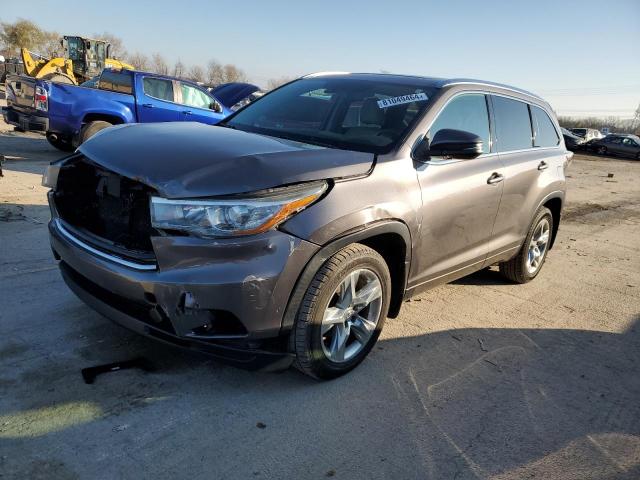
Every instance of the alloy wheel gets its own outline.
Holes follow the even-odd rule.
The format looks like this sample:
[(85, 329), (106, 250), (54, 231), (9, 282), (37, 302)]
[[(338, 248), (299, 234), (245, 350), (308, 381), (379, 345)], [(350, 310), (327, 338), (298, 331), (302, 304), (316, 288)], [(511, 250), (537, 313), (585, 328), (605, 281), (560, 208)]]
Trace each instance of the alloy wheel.
[(531, 275), (535, 274), (541, 265), (547, 252), (550, 236), (550, 224), (548, 218), (543, 218), (538, 224), (535, 229), (529, 244), (526, 265), (527, 270)]
[(321, 327), (323, 352), (329, 360), (338, 363), (347, 362), (358, 354), (368, 343), (375, 331), (380, 318), (383, 297), (380, 279), (372, 270), (362, 268), (350, 272), (342, 281), (333, 293), (324, 313)]

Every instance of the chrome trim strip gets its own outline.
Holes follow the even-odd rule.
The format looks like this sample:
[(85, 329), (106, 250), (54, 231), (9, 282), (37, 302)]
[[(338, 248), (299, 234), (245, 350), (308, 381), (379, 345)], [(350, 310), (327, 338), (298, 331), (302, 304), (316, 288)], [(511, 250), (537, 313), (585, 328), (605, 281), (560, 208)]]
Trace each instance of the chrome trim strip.
[(157, 264), (150, 265), (146, 264), (141, 264), (129, 261), (113, 255), (108, 254), (93, 247), (77, 238), (64, 228), (59, 219), (54, 220), (56, 227), (63, 236), (68, 240), (92, 254), (101, 258), (133, 269), (146, 271), (155, 270), (157, 269)]

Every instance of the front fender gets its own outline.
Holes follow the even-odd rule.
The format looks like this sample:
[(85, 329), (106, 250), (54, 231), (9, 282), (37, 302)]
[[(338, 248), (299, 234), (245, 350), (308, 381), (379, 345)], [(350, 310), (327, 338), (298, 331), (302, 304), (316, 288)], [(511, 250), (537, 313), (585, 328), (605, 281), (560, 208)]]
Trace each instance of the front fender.
[[(353, 243), (357, 243), (376, 236), (390, 233), (400, 235), (405, 243), (405, 265), (403, 283), (397, 287), (400, 293), (398, 297), (401, 303), (406, 286), (407, 278), (411, 261), (411, 237), (409, 229), (405, 224), (398, 220), (390, 219), (375, 222), (359, 230), (342, 235), (320, 249), (311, 259), (304, 268), (295, 285), (283, 317), (281, 333), (289, 331), (294, 325), (296, 316), (305, 294), (315, 275), (322, 265), (333, 255), (343, 248)], [(394, 309), (399, 311), (399, 305)], [(389, 316), (395, 316), (396, 311)]]

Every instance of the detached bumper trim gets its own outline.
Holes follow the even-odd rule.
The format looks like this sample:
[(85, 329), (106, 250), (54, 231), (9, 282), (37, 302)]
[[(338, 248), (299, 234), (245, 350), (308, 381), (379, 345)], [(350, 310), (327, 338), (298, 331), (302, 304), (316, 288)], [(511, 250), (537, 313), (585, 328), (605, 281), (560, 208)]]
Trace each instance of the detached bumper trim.
[(64, 238), (81, 248), (96, 256), (127, 267), (130, 268), (143, 271), (148, 271), (157, 270), (157, 264), (146, 264), (136, 263), (107, 253), (97, 249), (79, 239), (73, 235), (64, 227), (59, 219), (54, 220), (55, 227)]

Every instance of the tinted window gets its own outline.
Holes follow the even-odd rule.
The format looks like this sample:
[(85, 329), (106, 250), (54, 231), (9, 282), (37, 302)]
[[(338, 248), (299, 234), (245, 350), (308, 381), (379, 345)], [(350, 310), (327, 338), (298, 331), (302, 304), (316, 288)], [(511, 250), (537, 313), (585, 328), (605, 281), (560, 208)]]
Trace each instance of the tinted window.
[(132, 94), (132, 78), (130, 73), (105, 70), (102, 74), (98, 83), (98, 89), (109, 90), (121, 93)]
[(151, 97), (172, 102), (174, 101), (173, 82), (169, 80), (149, 77), (145, 77), (143, 80), (143, 89), (145, 94)]
[(528, 106), (526, 103), (498, 96), (492, 96), (496, 121), (496, 134), (498, 145), (498, 149), (503, 152), (515, 150), (527, 149), (532, 147), (532, 132)]
[(250, 104), (228, 120), (227, 124), (239, 129), (302, 142), (344, 149), (381, 153), (390, 151), (411, 128), (429, 103), (435, 89), (405, 80), (363, 78), (346, 76), (337, 78), (306, 78), (292, 82), (270, 93), (254, 103)]
[(551, 120), (545, 111), (540, 108), (535, 106), (530, 106), (534, 125), (535, 133), (534, 142), (534, 146), (539, 147), (550, 147), (558, 145), (559, 139), (557, 132)]
[(205, 109), (209, 109), (213, 99), (206, 94), (201, 90), (187, 84), (181, 83), (182, 100), (182, 104), (194, 107)]
[(450, 101), (440, 113), (433, 124), (428, 135), (431, 141), (439, 130), (444, 129), (452, 129), (465, 131), (476, 134), (483, 140), (483, 152), (487, 154), (490, 150), (490, 135), (488, 111), (485, 95), (479, 94), (466, 94), (456, 97)]

